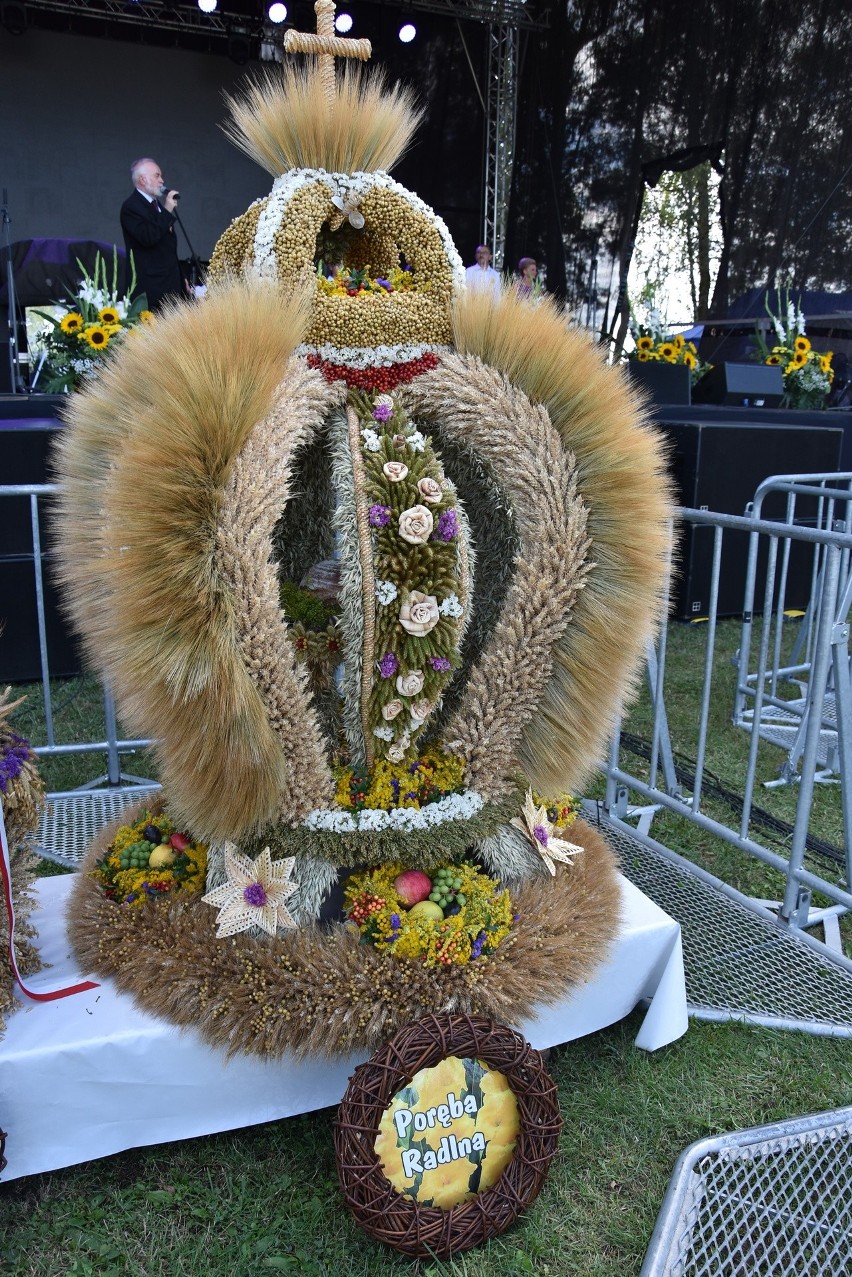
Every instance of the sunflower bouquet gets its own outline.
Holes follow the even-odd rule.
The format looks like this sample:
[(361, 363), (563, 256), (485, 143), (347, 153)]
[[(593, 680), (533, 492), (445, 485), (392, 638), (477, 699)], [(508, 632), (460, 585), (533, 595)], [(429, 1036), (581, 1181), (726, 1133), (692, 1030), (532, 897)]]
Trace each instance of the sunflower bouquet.
[(781, 367), (783, 372), (784, 392), (783, 406), (804, 409), (818, 409), (824, 407), (834, 379), (834, 371), (832, 367), (833, 352), (816, 352), (805, 334), (805, 315), (792, 299), (789, 288), (783, 291), (779, 289), (776, 293), (775, 312), (770, 307), (768, 292), (765, 298), (765, 308), (771, 321), (776, 343), (770, 347), (762, 332), (757, 331), (758, 357), (764, 364)]
[[(68, 392), (78, 388), (86, 378), (96, 373), (106, 352), (129, 330), (141, 323), (152, 323), (154, 316), (148, 309), (144, 294), (131, 301), (129, 295), (118, 296), (118, 259), (114, 251), (111, 273), (100, 253), (96, 255), (93, 273), (89, 275), (78, 260), (83, 279), (76, 293), (66, 302), (58, 303), (49, 311), (36, 311), (46, 324), (36, 338), (35, 351), (45, 355), (46, 373), (43, 389), (48, 393)], [(136, 282), (134, 269), (129, 287), (132, 295)]]
[(696, 345), (691, 341), (686, 341), (681, 334), (672, 336), (666, 335), (658, 323), (653, 322), (657, 312), (651, 312), (647, 325), (641, 325), (631, 318), (631, 331), (635, 347), (628, 353), (628, 359), (632, 362), (658, 362), (676, 365), (683, 365), (689, 368), (693, 384), (708, 371), (709, 365), (700, 359)]

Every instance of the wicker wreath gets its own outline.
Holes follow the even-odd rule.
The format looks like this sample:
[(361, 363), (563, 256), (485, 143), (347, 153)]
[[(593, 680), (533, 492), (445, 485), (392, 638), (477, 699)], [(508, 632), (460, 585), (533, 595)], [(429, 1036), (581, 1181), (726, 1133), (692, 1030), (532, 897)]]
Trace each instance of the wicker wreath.
[[(357, 1222), (370, 1236), (407, 1255), (445, 1257), (478, 1245), (504, 1232), (539, 1193), (558, 1145), (561, 1124), (554, 1084), (539, 1053), (516, 1031), (479, 1016), (431, 1015), (404, 1027), (352, 1075), (333, 1127), (338, 1174), (343, 1198)], [(382, 1116), (392, 1099), (421, 1069), (433, 1067), (450, 1055), (474, 1057), (503, 1074), (515, 1096), (521, 1125), (513, 1157), (496, 1183), (476, 1197), (446, 1210), (421, 1205), (396, 1191), (385, 1176), (373, 1146)]]

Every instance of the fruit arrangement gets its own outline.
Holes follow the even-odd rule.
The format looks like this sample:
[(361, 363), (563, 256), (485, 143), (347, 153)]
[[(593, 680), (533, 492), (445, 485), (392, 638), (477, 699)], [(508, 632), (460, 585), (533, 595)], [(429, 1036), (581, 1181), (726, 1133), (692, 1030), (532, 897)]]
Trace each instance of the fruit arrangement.
[(171, 820), (165, 813), (152, 814), (145, 809), (133, 824), (120, 826), (105, 853), (97, 862), (94, 873), (107, 898), (128, 906), (141, 905), (145, 899), (157, 898), (174, 891), (183, 890), (200, 891), (204, 886), (207, 855), (207, 846), (195, 842), (189, 834), (175, 829)]
[(430, 875), (420, 870), (403, 870), (399, 864), (386, 865), (375, 871), (350, 875), (345, 894), (345, 906), (348, 919), (357, 926), (362, 939), (380, 952), (397, 958), (421, 961), (430, 966), (462, 965), (492, 953), (505, 939), (515, 918), (508, 892), (474, 865), (462, 863), (441, 865)]

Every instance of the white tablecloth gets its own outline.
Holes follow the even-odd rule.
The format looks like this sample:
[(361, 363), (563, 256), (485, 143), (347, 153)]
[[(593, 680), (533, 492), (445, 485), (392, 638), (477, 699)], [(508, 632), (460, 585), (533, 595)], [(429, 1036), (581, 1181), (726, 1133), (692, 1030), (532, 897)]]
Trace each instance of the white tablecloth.
[[(61, 1168), (130, 1148), (239, 1128), (334, 1105), (341, 1099), (353, 1068), (366, 1056), (267, 1062), (247, 1056), (227, 1061), (192, 1030), (182, 1031), (140, 1010), (130, 997), (119, 995), (110, 980), (95, 989), (50, 1003), (27, 1001), (8, 1017), (6, 1036), (0, 1040), (0, 1127), (7, 1132), (5, 1180)], [(652, 1051), (680, 1037), (688, 1027), (680, 926), (626, 880), (622, 879), (623, 928), (610, 958), (591, 980), (558, 1006), (544, 1008), (519, 1029), (540, 1050), (594, 1032), (623, 1018), (643, 999), (651, 1000), (635, 1044)], [(80, 972), (71, 953), (63, 920), (72, 877), (43, 878), (38, 885), (39, 908), (33, 915), (43, 956), (52, 966), (27, 982), (36, 991), (73, 983), (89, 974)]]

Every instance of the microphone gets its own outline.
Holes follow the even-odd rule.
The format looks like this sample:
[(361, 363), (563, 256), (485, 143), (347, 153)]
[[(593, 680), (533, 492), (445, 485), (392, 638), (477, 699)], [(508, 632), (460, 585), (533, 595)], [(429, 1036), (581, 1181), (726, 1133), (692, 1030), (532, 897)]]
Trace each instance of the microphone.
[(175, 201), (179, 201), (180, 197), (180, 192), (178, 191), (172, 190), (167, 193), (171, 194)]

